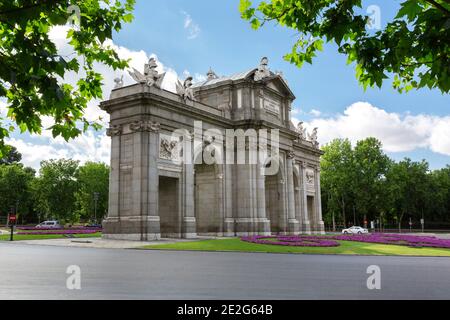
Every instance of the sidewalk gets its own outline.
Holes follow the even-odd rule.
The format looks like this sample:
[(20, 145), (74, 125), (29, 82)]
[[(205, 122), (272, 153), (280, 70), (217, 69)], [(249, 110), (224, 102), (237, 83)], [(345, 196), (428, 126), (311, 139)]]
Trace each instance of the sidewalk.
[(75, 239), (65, 238), (63, 239), (56, 239), (34, 240), (26, 240), (16, 241), (15, 243), (25, 244), (30, 245), (42, 245), (55, 246), (74, 247), (97, 248), (122, 249), (128, 249), (141, 247), (147, 245), (152, 245), (173, 243), (183, 241), (190, 241), (185, 239), (162, 239), (158, 241), (137, 241), (115, 240), (106, 239), (98, 238), (83, 238)]
[(36, 245), (61, 246), (66, 247), (75, 247), (96, 248), (119, 249), (130, 249), (137, 248), (148, 245), (168, 244), (180, 242), (199, 241), (197, 240), (216, 239), (213, 237), (199, 237), (195, 239), (182, 239), (164, 238), (160, 240), (148, 241), (138, 241), (116, 240), (107, 239), (99, 238), (80, 238), (76, 239), (72, 238), (56, 239), (34, 240), (25, 240), (15, 241), (13, 242), (19, 244)]

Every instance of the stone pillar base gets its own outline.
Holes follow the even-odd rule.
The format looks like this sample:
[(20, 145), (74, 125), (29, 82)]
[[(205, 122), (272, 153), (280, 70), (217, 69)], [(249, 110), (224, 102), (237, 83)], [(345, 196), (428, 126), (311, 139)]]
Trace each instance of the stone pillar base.
[(128, 240), (144, 241), (157, 240), (161, 239), (160, 226), (160, 218), (157, 216), (144, 217), (138, 216), (125, 216), (127, 217), (115, 218), (106, 218), (103, 222), (103, 238), (107, 239)]
[(185, 217), (183, 218), (182, 231), (182, 237), (188, 239), (197, 237), (196, 226), (196, 221), (195, 217)]
[(257, 235), (271, 236), (270, 227), (270, 220), (269, 220), (266, 218), (257, 218), (256, 220), (255, 218), (256, 230)]
[(258, 235), (257, 227), (257, 223), (256, 219), (252, 218), (236, 218), (235, 221), (235, 232), (237, 236), (249, 236)]
[(235, 235), (235, 220), (232, 218), (226, 218), (224, 221), (224, 236), (227, 237), (234, 237)]
[(295, 219), (289, 219), (288, 222), (288, 233), (291, 235), (296, 235), (300, 234), (300, 228), (299, 230), (300, 225), (299, 221)]
[(302, 233), (307, 234), (311, 234), (311, 229), (309, 220), (307, 220), (303, 222), (303, 224)]
[(320, 234), (325, 234), (325, 230), (324, 223), (323, 221), (319, 221), (317, 233)]

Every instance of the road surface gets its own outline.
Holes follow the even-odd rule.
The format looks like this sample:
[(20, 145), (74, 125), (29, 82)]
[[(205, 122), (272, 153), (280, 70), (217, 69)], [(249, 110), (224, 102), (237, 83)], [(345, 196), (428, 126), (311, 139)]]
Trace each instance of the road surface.
[[(29, 245), (5, 242), (0, 244), (0, 299), (450, 299), (450, 258), (323, 255), (312, 255), (245, 253), (151, 251), (124, 249), (101, 249)], [(78, 265), (81, 269), (81, 290), (68, 290), (65, 282), (69, 276), (66, 272), (68, 265)], [(368, 290), (366, 268), (371, 265), (378, 265), (381, 271), (381, 289)]]

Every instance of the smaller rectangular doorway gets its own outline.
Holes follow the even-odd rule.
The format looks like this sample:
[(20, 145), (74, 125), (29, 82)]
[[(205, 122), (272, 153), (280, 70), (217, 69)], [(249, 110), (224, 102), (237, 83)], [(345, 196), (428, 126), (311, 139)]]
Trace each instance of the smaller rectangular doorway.
[(178, 187), (178, 180), (179, 179), (161, 176), (159, 178), (159, 197), (158, 202), (159, 206), (160, 226), (161, 237), (181, 238), (181, 222), (179, 206)]

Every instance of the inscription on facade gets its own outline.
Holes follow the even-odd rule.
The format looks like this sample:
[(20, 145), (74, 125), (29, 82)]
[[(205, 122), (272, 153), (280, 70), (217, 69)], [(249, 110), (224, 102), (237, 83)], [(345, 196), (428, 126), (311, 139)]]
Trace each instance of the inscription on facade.
[(268, 111), (277, 115), (278, 116), (280, 112), (280, 100), (277, 98), (266, 94), (264, 97), (264, 108)]

